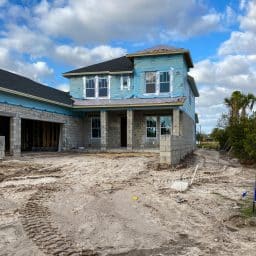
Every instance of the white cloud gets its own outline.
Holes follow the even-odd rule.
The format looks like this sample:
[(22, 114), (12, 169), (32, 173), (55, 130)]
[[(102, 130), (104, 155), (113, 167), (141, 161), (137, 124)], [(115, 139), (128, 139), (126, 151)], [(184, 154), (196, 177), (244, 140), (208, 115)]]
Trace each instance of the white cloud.
[(223, 18), (226, 20), (227, 24), (233, 24), (237, 22), (237, 15), (233, 8), (232, 7), (228, 5), (226, 8), (226, 10)]
[(255, 52), (256, 39), (256, 35), (252, 33), (247, 31), (245, 32), (238, 31), (234, 31), (233, 33), (232, 31), (230, 38), (221, 44), (220, 49), (219, 47), (218, 53), (219, 55), (236, 54), (254, 54)]
[(0, 7), (6, 4), (7, 1), (5, 0), (0, 0)]
[(245, 7), (247, 3), (247, 0), (240, 0), (239, 6), (240, 10), (244, 10)]
[(45, 36), (38, 33), (34, 32), (25, 26), (11, 25), (7, 26), (7, 30), (4, 34), (4, 35), (0, 40), (0, 45), (9, 49), (17, 51), (17, 52), (29, 54), (33, 57), (40, 57), (45, 55), (52, 48), (53, 42)]
[(224, 87), (230, 90), (232, 89), (237, 90), (242, 90), (246, 92), (256, 92), (256, 86), (255, 88), (256, 80), (256, 54), (254, 55), (228, 55), (224, 57), (218, 61), (212, 61), (208, 59), (199, 62), (195, 64), (194, 70), (191, 70), (191, 75), (194, 76), (198, 84), (204, 85), (219, 86)]
[(0, 47), (0, 67), (7, 70), (23, 75), (32, 79), (40, 82), (46, 78), (53, 76), (54, 70), (47, 65), (47, 63), (41, 61), (33, 62), (32, 63), (24, 61), (17, 59), (13, 59), (13, 57), (9, 51), (8, 49)]
[(244, 16), (240, 17), (240, 28), (243, 30), (249, 31), (255, 34), (256, 36), (256, 2), (255, 0), (251, 0), (246, 6), (247, 14)]
[(205, 59), (195, 64), (195, 68), (191, 72), (200, 88), (200, 97), (198, 100), (198, 105), (197, 110), (200, 114), (200, 122), (206, 131), (209, 132), (216, 124), (222, 113), (227, 111), (227, 110), (223, 103), (225, 97), (229, 97), (234, 90), (239, 90), (245, 93), (250, 92), (256, 94), (256, 39), (255, 28), (254, 24), (256, 15), (256, 1), (254, 0), (249, 2), (245, 1), (240, 1), (240, 8), (246, 11), (245, 15), (240, 17), (240, 27), (244, 31), (233, 31), (230, 36), (231, 37), (219, 46), (217, 60)]
[(33, 9), (40, 28), (46, 33), (52, 36), (58, 36), (75, 39), (80, 42), (105, 42), (114, 38), (117, 40), (129, 40), (134, 41), (137, 39), (145, 39), (145, 35), (151, 38), (160, 34), (170, 35), (174, 34), (178, 37), (185, 38), (200, 34), (207, 33), (220, 28), (221, 15), (213, 10), (208, 10), (207, 6), (203, 5), (202, 1), (184, 0), (177, 1), (171, 0), (162, 0), (160, 5), (159, 1), (151, 0), (136, 0), (124, 1), (114, 0), (104, 1), (106, 0), (90, 1), (79, 0), (73, 1), (69, 0), (62, 5), (54, 6), (48, 4), (47, 1), (43, 1)]
[(73, 47), (66, 45), (59, 45), (61, 46), (57, 46), (55, 50), (55, 54), (56, 58), (67, 63), (76, 67), (89, 65), (90, 64), (99, 62), (105, 60), (121, 56), (125, 54), (126, 50), (118, 47), (116, 48), (106, 45), (102, 45), (91, 49), (83, 47)]

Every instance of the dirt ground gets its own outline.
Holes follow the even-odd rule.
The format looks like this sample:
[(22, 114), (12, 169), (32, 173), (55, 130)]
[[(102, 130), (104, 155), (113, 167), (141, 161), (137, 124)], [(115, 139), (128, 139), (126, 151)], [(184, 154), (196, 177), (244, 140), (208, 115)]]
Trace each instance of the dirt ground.
[[(251, 198), (255, 173), (255, 169), (240, 166), (236, 160), (221, 157), (217, 151), (197, 150), (194, 155), (188, 158), (177, 169), (158, 165), (158, 154), (148, 153), (108, 153), (104, 154), (66, 153), (53, 154), (48, 153), (38, 154), (27, 154), (17, 160), (7, 160), (0, 162), (0, 255), (30, 256), (59, 255), (125, 255), (129, 256), (170, 255), (256, 255), (256, 217), (246, 218), (242, 213), (248, 199), (241, 199), (243, 191), (248, 191), (246, 198)], [(181, 179), (189, 182), (197, 165), (199, 167), (193, 184), (186, 192), (178, 192), (171, 189), (172, 182)]]

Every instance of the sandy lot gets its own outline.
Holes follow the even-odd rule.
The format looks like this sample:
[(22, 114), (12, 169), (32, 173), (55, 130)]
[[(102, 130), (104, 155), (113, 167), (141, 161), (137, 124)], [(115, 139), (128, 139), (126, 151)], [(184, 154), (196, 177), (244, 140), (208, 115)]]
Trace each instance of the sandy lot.
[[(26, 155), (17, 160), (6, 160), (0, 163), (0, 255), (30, 256), (57, 255), (125, 255), (129, 256), (172, 255), (256, 255), (256, 218), (245, 218), (242, 212), (252, 194), (255, 169), (242, 167), (234, 160), (222, 157), (216, 151), (198, 150), (178, 168), (174, 169), (158, 165), (158, 155), (149, 153), (95, 154), (49, 154), (34, 154)], [(200, 166), (193, 184), (186, 192), (178, 192), (171, 189), (171, 185), (174, 180), (190, 180), (196, 165)], [(248, 191), (247, 199), (242, 199), (241, 195), (244, 191)]]

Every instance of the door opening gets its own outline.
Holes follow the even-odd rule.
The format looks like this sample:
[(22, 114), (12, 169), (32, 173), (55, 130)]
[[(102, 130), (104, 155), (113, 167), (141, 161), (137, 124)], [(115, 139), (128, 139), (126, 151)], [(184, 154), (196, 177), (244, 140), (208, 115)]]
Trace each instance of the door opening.
[(120, 131), (121, 135), (121, 147), (127, 147), (127, 117), (121, 117), (121, 133)]
[(0, 136), (5, 136), (5, 152), (10, 152), (10, 117), (0, 116)]

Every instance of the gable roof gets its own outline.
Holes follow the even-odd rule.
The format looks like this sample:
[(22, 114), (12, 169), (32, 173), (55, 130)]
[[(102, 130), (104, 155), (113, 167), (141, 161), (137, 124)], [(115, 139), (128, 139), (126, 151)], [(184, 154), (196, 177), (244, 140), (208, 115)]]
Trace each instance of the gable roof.
[(0, 70), (0, 90), (3, 91), (20, 95), (27, 97), (34, 98), (45, 101), (55, 104), (63, 105), (67, 105), (72, 106), (73, 101), (68, 93), (58, 90), (48, 86), (41, 84), (30, 79), (14, 73), (1, 69)]
[(124, 56), (117, 58), (99, 63), (92, 65), (84, 67), (67, 72), (63, 73), (64, 78), (65, 77), (70, 77), (78, 75), (89, 74), (95, 74), (99, 73), (103, 74), (118, 73), (132, 73), (133, 69), (133, 63), (130, 59), (125, 56)]
[(190, 53), (187, 49), (181, 48), (177, 48), (169, 46), (164, 45), (161, 45), (157, 46), (133, 53), (125, 55), (128, 57), (137, 57), (161, 55), (162, 55), (183, 54), (188, 66), (188, 67), (193, 67), (192, 57), (191, 59)]

